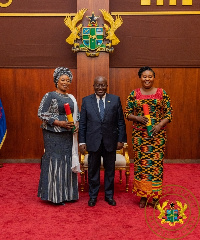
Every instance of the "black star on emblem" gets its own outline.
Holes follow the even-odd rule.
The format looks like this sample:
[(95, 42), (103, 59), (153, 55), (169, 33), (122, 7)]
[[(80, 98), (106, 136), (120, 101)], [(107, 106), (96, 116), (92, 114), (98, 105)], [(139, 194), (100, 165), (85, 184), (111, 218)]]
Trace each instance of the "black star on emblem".
[(97, 23), (97, 19), (100, 17), (95, 16), (94, 13), (93, 11), (91, 16), (85, 16), (90, 19), (90, 24), (96, 24)]
[(173, 209), (175, 205), (173, 202), (171, 203), (170, 204), (171, 209)]

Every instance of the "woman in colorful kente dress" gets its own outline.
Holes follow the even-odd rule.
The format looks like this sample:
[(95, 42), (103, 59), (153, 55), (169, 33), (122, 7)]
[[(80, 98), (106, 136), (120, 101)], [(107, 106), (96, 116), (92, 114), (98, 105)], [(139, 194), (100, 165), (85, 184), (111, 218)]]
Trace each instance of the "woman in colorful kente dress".
[[(74, 201), (79, 198), (78, 191), (78, 185), (77, 172), (80, 172), (80, 167), (78, 153), (78, 146), (77, 135), (79, 123), (79, 113), (76, 100), (73, 95), (69, 94), (68, 90), (73, 78), (71, 71), (67, 68), (63, 67), (59, 67), (55, 69), (53, 76), (56, 89), (56, 91), (46, 93), (42, 99), (38, 111), (38, 116), (43, 122), (41, 126), (43, 133), (44, 144), (45, 152), (42, 158), (40, 180), (38, 190), (38, 196), (43, 200), (49, 201), (58, 205), (63, 205), (68, 201)], [(74, 122), (69, 122), (67, 118), (64, 106), (67, 102), (70, 107)]]
[[(137, 196), (141, 197), (139, 207), (144, 208), (147, 203), (147, 199), (153, 198), (153, 205), (155, 205), (162, 193), (163, 169), (163, 163), (166, 141), (166, 126), (172, 119), (172, 108), (170, 98), (166, 92), (166, 91), (161, 88), (155, 88), (154, 85), (155, 72), (149, 67), (143, 67), (139, 69), (138, 75), (141, 80), (141, 87), (132, 91), (128, 97), (125, 110), (125, 116), (129, 121), (133, 121), (133, 126), (132, 139), (134, 155), (134, 181), (133, 190)], [(143, 105), (147, 103), (150, 117), (150, 121), (148, 117), (144, 116)], [(148, 134), (147, 127), (149, 122), (151, 121), (152, 128)]]

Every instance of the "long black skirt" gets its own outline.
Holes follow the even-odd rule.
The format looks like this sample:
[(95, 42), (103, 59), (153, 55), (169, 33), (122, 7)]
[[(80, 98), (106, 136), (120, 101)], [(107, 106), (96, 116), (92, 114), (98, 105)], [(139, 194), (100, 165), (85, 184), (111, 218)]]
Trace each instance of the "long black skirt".
[(43, 130), (43, 134), (44, 142), (45, 152), (42, 158), (40, 179), (39, 184), (38, 191), (38, 195), (42, 200), (46, 200), (50, 201), (54, 203), (59, 203), (64, 201), (68, 201), (77, 200), (79, 196), (78, 193), (78, 183), (77, 174), (72, 172), (71, 168), (72, 164), (72, 149), (73, 137), (72, 132), (54, 132)]

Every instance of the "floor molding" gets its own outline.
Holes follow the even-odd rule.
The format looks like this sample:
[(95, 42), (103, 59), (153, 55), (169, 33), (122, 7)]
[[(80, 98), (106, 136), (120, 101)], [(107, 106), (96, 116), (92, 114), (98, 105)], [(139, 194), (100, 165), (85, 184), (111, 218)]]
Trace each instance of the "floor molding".
[(194, 163), (195, 164), (200, 163), (200, 159), (164, 159), (164, 163), (177, 163), (175, 164), (179, 163), (188, 164)]
[[(0, 159), (0, 164), (7, 163), (40, 163), (41, 159)], [(180, 163), (185, 164), (190, 164), (194, 163), (195, 164), (200, 163), (200, 159), (164, 159), (164, 163), (172, 163), (176, 164)], [(130, 162), (132, 163), (135, 161), (132, 159), (130, 159)]]

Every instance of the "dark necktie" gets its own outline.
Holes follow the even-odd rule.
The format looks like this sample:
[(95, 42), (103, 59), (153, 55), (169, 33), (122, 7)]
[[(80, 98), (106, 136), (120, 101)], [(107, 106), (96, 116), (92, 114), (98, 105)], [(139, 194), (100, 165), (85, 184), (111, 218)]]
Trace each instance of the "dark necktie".
[(104, 117), (104, 103), (102, 99), (103, 98), (100, 98), (99, 103), (100, 115), (102, 121)]

